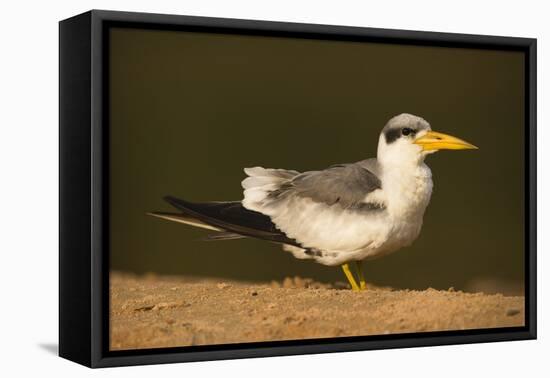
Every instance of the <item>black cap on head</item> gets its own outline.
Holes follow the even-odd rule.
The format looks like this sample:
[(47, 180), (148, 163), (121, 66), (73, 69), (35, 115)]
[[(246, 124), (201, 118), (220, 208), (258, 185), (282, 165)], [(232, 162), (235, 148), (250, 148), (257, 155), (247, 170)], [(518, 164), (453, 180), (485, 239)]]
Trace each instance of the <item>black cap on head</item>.
[(428, 122), (422, 118), (408, 113), (404, 113), (390, 119), (382, 131), (384, 135), (387, 144), (390, 144), (402, 137), (414, 137), (419, 131), (426, 130), (432, 130)]

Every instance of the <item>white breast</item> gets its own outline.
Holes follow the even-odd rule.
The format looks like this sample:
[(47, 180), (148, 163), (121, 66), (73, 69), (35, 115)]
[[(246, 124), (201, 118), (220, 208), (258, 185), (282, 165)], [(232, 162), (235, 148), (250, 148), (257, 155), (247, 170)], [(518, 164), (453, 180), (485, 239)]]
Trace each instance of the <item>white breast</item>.
[(433, 186), (431, 170), (423, 163), (413, 169), (393, 170), (388, 174), (383, 174), (383, 186), (385, 194), (387, 197), (387, 208), (391, 230), (388, 239), (380, 253), (388, 253), (409, 245), (417, 238), (422, 226), (424, 213), (430, 200)]
[[(308, 227), (307, 218), (295, 217), (294, 225), (287, 233), (296, 231), (296, 237), (301, 239), (304, 235), (308, 236), (307, 241), (319, 245), (325, 253), (320, 256), (313, 257), (319, 262), (326, 265), (339, 265), (348, 261), (370, 259), (386, 255), (411, 244), (419, 235), (422, 225), (424, 213), (430, 199), (433, 185), (430, 168), (423, 164), (410, 169), (401, 171), (393, 170), (388, 174), (382, 174), (382, 189), (371, 193), (367, 196), (366, 201), (371, 202), (375, 201), (386, 206), (385, 211), (375, 212), (341, 212), (338, 216), (339, 222), (335, 222), (334, 217), (314, 217), (308, 219), (319, 219), (315, 223), (315, 227)], [(321, 247), (318, 231), (322, 229), (325, 236)], [(283, 223), (290, 224), (288, 218)]]

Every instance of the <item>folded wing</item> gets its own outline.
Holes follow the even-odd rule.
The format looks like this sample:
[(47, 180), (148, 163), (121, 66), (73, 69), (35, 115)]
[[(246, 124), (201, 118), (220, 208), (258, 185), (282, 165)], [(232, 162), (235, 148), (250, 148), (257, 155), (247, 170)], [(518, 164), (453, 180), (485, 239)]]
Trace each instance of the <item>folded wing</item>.
[(282, 205), (292, 197), (298, 197), (329, 206), (338, 205), (344, 209), (350, 210), (373, 209), (382, 208), (383, 204), (367, 201), (366, 198), (369, 193), (381, 188), (381, 182), (375, 172), (378, 171), (375, 158), (351, 164), (335, 165), (320, 171), (310, 171), (302, 173), (277, 169), (267, 169), (260, 167), (246, 168), (245, 173), (249, 176), (241, 183), (244, 190), (243, 206), (248, 209), (268, 214), (272, 212), (270, 208)]
[(275, 226), (306, 249), (333, 251), (355, 250), (370, 242), (369, 229), (376, 225), (372, 218), (378, 216), (385, 207), (384, 202), (368, 200), (369, 194), (381, 189), (381, 181), (376, 173), (378, 173), (376, 160), (370, 159), (359, 163), (336, 165), (324, 170), (299, 173), (295, 171), (272, 170), (259, 167), (244, 169), (248, 177), (242, 183), (244, 190), (244, 198), (242, 203), (245, 208), (268, 216)]

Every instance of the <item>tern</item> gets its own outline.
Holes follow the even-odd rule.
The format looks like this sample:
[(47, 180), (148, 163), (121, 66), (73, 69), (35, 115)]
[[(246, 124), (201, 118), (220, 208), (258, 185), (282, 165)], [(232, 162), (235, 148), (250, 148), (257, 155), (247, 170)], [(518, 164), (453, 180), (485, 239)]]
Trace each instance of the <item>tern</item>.
[[(433, 131), (426, 119), (405, 113), (391, 118), (383, 128), (378, 141), (377, 157), (349, 164), (337, 164), (323, 170), (300, 172), (292, 170), (257, 167), (243, 169), (247, 176), (241, 183), (244, 190), (242, 201), (231, 201), (195, 203), (169, 196), (163, 198), (180, 212), (175, 213), (155, 212), (149, 214), (165, 219), (215, 231), (207, 240), (225, 240), (241, 238), (257, 238), (280, 244), (297, 259), (309, 259), (328, 266), (341, 266), (353, 291), (364, 290), (366, 286), (361, 262), (386, 255), (412, 244), (421, 231), (425, 211), (429, 203), (433, 186), (431, 169), (424, 163), (426, 156), (440, 150), (478, 149), (474, 145), (453, 136)], [(352, 260), (356, 263), (359, 284), (348, 266)]]

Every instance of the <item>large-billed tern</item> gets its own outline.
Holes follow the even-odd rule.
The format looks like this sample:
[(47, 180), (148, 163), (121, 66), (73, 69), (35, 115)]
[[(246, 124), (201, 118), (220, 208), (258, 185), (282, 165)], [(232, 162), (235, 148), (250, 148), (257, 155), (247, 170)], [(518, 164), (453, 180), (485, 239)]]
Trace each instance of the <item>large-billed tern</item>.
[[(244, 198), (240, 201), (195, 203), (169, 196), (164, 199), (178, 209), (179, 213), (154, 212), (150, 214), (166, 219), (215, 231), (209, 238), (213, 240), (222, 240), (251, 237), (282, 244), (284, 249), (300, 259), (311, 259), (322, 264), (332, 266), (341, 265), (353, 290), (363, 290), (366, 286), (360, 262), (385, 255), (410, 245), (418, 236), (422, 226), (424, 212), (430, 200), (433, 185), (431, 171), (424, 161), (427, 155), (443, 149), (457, 150), (466, 149), (477, 149), (474, 145), (449, 135), (432, 131), (429, 123), (422, 118), (409, 114), (401, 114), (390, 119), (381, 132), (378, 143), (377, 157), (349, 164), (334, 165), (324, 170), (303, 172), (282, 169), (248, 168), (244, 170), (248, 177), (243, 180)], [(347, 265), (352, 261), (356, 261), (359, 279), (359, 285)]]

